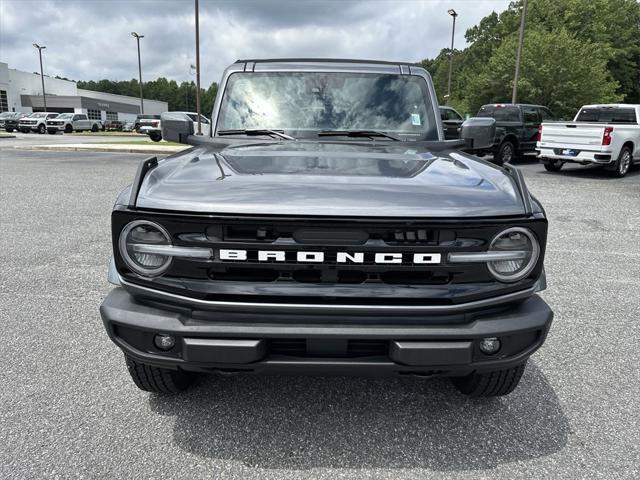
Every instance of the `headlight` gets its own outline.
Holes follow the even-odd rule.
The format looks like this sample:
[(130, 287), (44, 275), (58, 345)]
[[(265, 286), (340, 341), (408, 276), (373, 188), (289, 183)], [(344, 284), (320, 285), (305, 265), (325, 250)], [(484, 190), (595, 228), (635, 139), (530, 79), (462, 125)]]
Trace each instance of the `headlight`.
[(540, 250), (538, 242), (532, 232), (526, 228), (514, 227), (503, 231), (495, 236), (490, 245), (489, 252), (498, 255), (503, 252), (506, 259), (502, 260), (495, 260), (487, 262), (488, 269), (495, 278), (504, 282), (514, 282), (526, 277), (532, 271), (536, 264), (539, 256)]
[(158, 253), (154, 253), (154, 247), (159, 246), (156, 251), (161, 251), (171, 246), (171, 238), (167, 231), (159, 225), (150, 221), (140, 220), (136, 220), (126, 225), (120, 234), (119, 241), (119, 248), (121, 256), (129, 268), (136, 273), (144, 276), (151, 277), (159, 276), (169, 268), (172, 260), (171, 256)]

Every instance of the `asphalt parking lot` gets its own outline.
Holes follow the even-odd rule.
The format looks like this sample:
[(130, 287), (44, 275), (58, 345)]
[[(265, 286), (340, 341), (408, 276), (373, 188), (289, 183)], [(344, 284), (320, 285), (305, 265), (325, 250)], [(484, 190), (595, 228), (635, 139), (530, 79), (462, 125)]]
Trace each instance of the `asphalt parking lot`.
[(473, 401), (456, 393), (446, 380), (394, 379), (207, 377), (186, 394), (170, 398), (139, 392), (128, 376), (121, 353), (105, 335), (97, 307), (110, 288), (106, 281), (106, 266), (110, 251), (109, 213), (116, 194), (132, 180), (140, 155), (16, 151), (10, 143), (0, 143), (0, 184), (2, 244), (0, 251), (0, 319), (2, 327), (0, 410), (0, 479), (84, 478), (226, 478), (230, 479), (445, 478), (638, 478), (640, 465), (640, 325), (640, 170), (637, 166), (625, 179), (614, 179), (597, 170), (574, 166), (553, 175), (534, 162), (522, 165), (529, 187), (545, 206), (551, 223), (546, 265), (549, 288), (543, 295), (557, 315), (546, 345), (532, 358), (519, 388), (507, 398)]

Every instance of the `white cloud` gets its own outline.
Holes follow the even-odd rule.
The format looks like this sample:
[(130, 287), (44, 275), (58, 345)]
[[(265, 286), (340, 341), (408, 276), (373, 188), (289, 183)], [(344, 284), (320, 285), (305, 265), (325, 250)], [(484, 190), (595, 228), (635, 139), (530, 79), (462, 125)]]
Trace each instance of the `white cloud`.
[[(347, 1), (333, 0), (261, 0), (211, 1), (201, 0), (201, 54), (203, 87), (219, 79), (224, 68), (238, 58), (321, 57), (330, 58), (362, 58), (384, 60), (415, 61), (436, 55), (450, 43), (451, 19), (446, 10), (454, 7), (459, 14), (456, 31), (456, 46), (464, 46), (464, 32), (493, 10), (500, 12), (508, 7), (508, 0), (406, 0), (402, 1), (370, 0)], [(141, 0), (135, 1), (109, 0), (0, 0), (0, 60), (9, 63), (10, 67), (30, 71), (39, 70), (37, 56), (31, 44), (37, 42), (48, 46), (44, 53), (45, 73), (77, 79), (128, 79), (137, 77), (137, 55), (131, 30), (145, 34), (142, 44), (143, 77), (148, 80), (163, 76), (179, 81), (190, 80), (189, 65), (195, 61), (193, 1)]]

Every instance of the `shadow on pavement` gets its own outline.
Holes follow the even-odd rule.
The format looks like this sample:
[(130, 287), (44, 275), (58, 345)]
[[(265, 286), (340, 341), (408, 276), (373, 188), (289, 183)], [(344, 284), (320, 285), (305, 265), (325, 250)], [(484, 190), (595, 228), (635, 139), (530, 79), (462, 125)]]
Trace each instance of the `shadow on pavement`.
[(271, 469), (354, 468), (424, 468), (439, 471), (491, 469), (499, 464), (525, 460), (553, 454), (566, 445), (570, 427), (553, 390), (542, 372), (530, 361), (520, 386), (508, 397), (485, 400), (472, 400), (458, 394), (447, 380), (338, 378), (290, 377), (207, 377), (194, 389), (176, 397), (152, 395), (149, 399), (151, 410), (162, 415), (175, 416), (174, 441), (180, 448), (200, 456), (241, 462), (248, 466)]
[(560, 176), (558, 177), (567, 176), (578, 178), (615, 181), (619, 182), (631, 177), (640, 176), (640, 166), (636, 165), (632, 166), (624, 178), (617, 178), (607, 171), (601, 166), (583, 166), (578, 164), (570, 165), (566, 163), (559, 172), (548, 172), (542, 168), (540, 173), (547, 175)]

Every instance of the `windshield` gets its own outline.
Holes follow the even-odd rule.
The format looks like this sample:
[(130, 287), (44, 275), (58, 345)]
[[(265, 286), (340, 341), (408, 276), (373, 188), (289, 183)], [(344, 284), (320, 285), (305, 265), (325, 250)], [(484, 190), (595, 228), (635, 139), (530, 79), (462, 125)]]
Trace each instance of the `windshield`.
[(33, 113), (30, 115), (28, 116), (31, 118), (43, 118), (47, 116), (47, 113), (41, 112), (43, 113)]
[(63, 113), (65, 114), (61, 114), (56, 117), (58, 119), (64, 119), (73, 117), (74, 114), (70, 113)]
[(438, 135), (433, 110), (426, 83), (422, 77), (406, 75), (358, 73), (279, 72), (262, 73), (236, 73), (230, 76), (223, 96), (218, 119), (217, 130), (254, 129), (266, 129), (283, 131), (297, 137), (311, 137), (323, 130), (374, 130), (392, 133), (406, 140), (438, 140)]

